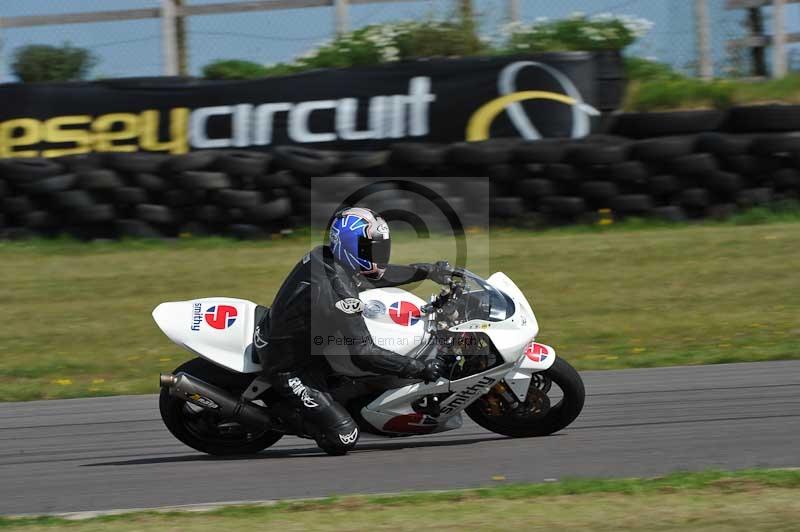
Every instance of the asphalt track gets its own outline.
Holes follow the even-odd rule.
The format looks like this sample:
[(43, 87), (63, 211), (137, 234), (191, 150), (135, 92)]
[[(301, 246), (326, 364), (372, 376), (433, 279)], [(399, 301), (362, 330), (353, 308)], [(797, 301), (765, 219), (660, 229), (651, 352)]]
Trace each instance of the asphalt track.
[(467, 420), (463, 429), (439, 435), (388, 440), (365, 437), (356, 452), (346, 457), (326, 457), (306, 440), (286, 437), (271, 449), (250, 458), (219, 459), (199, 454), (175, 441), (160, 422), (155, 395), (0, 404), (0, 514), (60, 512), (152, 507), (214, 502), (324, 496), (337, 494), (440, 489), (489, 485), (504, 477), (506, 482), (534, 482), (570, 476), (648, 476), (679, 470), (698, 470), (710, 468), (800, 467), (800, 361), (584, 373), (588, 399), (583, 414), (570, 428), (548, 438), (510, 439), (490, 434)]

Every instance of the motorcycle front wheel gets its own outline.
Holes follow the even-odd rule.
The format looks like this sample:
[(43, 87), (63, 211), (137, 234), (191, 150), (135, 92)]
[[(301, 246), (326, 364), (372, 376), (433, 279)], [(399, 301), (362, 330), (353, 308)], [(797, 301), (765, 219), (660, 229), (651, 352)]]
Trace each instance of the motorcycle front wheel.
[(483, 428), (499, 434), (514, 437), (529, 437), (549, 435), (566, 427), (576, 419), (583, 408), (585, 397), (585, 390), (583, 382), (577, 371), (564, 359), (558, 357), (548, 370), (533, 375), (526, 400), (520, 404), (509, 404), (510, 391), (504, 383), (499, 383), (465, 410), (469, 417)]
[[(167, 390), (162, 388), (159, 399), (159, 406), (162, 419), (168, 430), (180, 441), (198, 451), (213, 455), (222, 456), (254, 454), (276, 443), (284, 434), (269, 430), (253, 431), (235, 422), (222, 418), (214, 411), (205, 409), (169, 394)], [(206, 382), (225, 389), (237, 395), (241, 394), (250, 381), (243, 381), (240, 376), (220, 368), (201, 358), (196, 358), (185, 363), (175, 369), (173, 373), (183, 372)]]

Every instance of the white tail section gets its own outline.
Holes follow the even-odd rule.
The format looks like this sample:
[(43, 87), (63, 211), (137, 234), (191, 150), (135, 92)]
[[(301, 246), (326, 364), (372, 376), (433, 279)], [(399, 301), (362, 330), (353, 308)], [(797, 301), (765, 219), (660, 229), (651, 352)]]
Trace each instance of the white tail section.
[(250, 301), (240, 299), (220, 297), (207, 298), (187, 301), (161, 303), (155, 308), (152, 314), (158, 326), (173, 342), (214, 363), (241, 373), (253, 373), (260, 371), (261, 365), (255, 361), (252, 342), (255, 323), (255, 310), (257, 305)]

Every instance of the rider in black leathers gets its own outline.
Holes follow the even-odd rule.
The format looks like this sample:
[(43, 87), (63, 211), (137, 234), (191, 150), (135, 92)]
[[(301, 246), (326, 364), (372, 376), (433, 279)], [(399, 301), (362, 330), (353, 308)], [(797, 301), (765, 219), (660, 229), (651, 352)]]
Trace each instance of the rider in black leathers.
[(288, 416), (295, 414), (302, 431), (314, 437), (320, 447), (330, 454), (344, 454), (355, 446), (360, 433), (356, 424), (343, 406), (334, 401), (326, 390), (325, 377), (332, 371), (321, 351), (332, 338), (345, 340), (340, 345), (347, 345), (352, 363), (363, 371), (429, 381), (437, 380), (444, 368), (439, 360), (424, 362), (388, 351), (374, 344), (362, 315), (363, 305), (357, 297), (360, 291), (370, 288), (395, 286), (429, 279), (442, 285), (448, 282), (449, 271), (442, 266), (429, 264), (413, 264), (409, 266), (388, 265), (389, 233), (387, 224), (375, 213), (365, 208), (350, 208), (340, 212), (332, 220), (330, 245), (317, 247), (305, 256), (295, 267), (279, 289), (269, 313), (269, 324), (264, 319), (256, 328), (254, 341), (265, 375), (290, 409)]

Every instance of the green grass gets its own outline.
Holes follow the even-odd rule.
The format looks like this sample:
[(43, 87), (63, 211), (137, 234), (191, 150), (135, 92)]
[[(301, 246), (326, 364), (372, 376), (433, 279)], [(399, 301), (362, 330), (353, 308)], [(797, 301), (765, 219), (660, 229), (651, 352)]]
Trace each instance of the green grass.
[(777, 103), (795, 104), (800, 103), (800, 75), (792, 74), (780, 79), (755, 80), (737, 79), (716, 79), (708, 81), (687, 76), (677, 71), (667, 64), (651, 61), (636, 57), (626, 57), (625, 62), (625, 70), (629, 81), (623, 106), (627, 111), (663, 111), (683, 109), (707, 109), (711, 108), (724, 109), (734, 105)]
[(199, 514), (183, 512), (137, 512), (75, 521), (53, 516), (17, 518), (0, 518), (0, 529), (27, 531), (63, 529), (77, 532), (150, 530), (193, 530), (278, 529), (286, 531), (331, 530), (454, 530), (477, 529), (501, 530), (536, 529), (589, 530), (794, 530), (800, 517), (800, 472), (781, 470), (753, 470), (736, 472), (677, 473), (653, 479), (574, 480), (540, 484), (507, 485), (471, 490), (379, 496), (353, 496), (316, 500), (285, 502), (264, 506), (228, 506)]
[(779, 103), (792, 104), (800, 103), (800, 75), (792, 74), (780, 79), (755, 80), (716, 79), (708, 81), (684, 76), (658, 64), (648, 66), (646, 61), (629, 61), (628, 68), (632, 78), (627, 87), (625, 100), (623, 106), (625, 110), (641, 112), (687, 109), (725, 109), (735, 105), (746, 105)]
[(800, 75), (794, 74), (781, 79), (760, 81), (742, 81), (722, 80), (704, 81), (692, 78), (683, 80), (644, 82), (640, 84), (634, 82), (629, 85), (625, 108), (629, 110), (644, 111), (708, 108), (718, 108), (723, 109), (736, 105), (772, 104), (776, 103), (793, 104), (800, 104)]
[[(505, 271), (530, 298), (540, 323), (540, 339), (580, 369), (604, 369), (800, 358), (798, 350), (800, 302), (797, 297), (800, 232), (797, 213), (776, 214), (754, 211), (730, 223), (666, 227), (636, 221), (604, 227), (576, 227), (540, 232), (513, 230), (493, 232), (490, 243), (470, 246), (470, 264), (477, 264), (477, 272)], [(0, 243), (0, 295), (5, 305), (0, 327), (0, 401), (156, 392), (158, 372), (171, 370), (191, 356), (169, 341), (153, 323), (150, 313), (159, 302), (217, 295), (241, 297), (269, 305), (282, 279), (310, 246), (309, 238), (300, 237), (262, 242), (237, 242), (221, 239), (181, 240), (174, 242), (75, 243), (68, 240)], [(449, 241), (439, 238), (421, 241), (401, 236), (394, 247), (394, 260), (399, 263), (452, 257)], [(431, 293), (434, 287), (426, 284), (417, 293)]]

